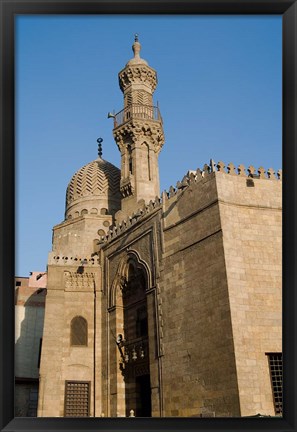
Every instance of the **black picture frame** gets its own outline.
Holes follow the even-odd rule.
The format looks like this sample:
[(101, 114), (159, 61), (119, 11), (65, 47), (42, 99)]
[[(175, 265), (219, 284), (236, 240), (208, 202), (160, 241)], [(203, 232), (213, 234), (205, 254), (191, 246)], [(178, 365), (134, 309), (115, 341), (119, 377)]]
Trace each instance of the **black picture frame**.
[[(1, 10), (1, 117), (2, 121), (0, 155), (0, 294), (1, 339), (0, 406), (0, 421), (1, 431), (89, 431), (188, 431), (197, 430), (220, 431), (261, 430), (278, 431), (297, 431), (296, 354), (297, 345), (296, 330), (296, 277), (297, 259), (296, 252), (297, 234), (296, 230), (297, 210), (296, 184), (297, 150), (297, 8), (296, 1), (266, 0), (194, 0), (190, 1), (142, 0), (85, 0), (70, 1), (36, 0), (28, 1), (0, 0)], [(14, 160), (15, 156), (14, 139), (14, 16), (20, 14), (116, 14), (259, 14), (281, 14), (283, 21), (283, 209), (283, 361), (284, 366), (283, 379), (284, 386), (283, 397), (284, 410), (282, 418), (151, 418), (92, 418), (88, 419), (48, 418), (14, 418), (14, 259), (15, 221), (14, 217), (15, 197), (14, 191), (15, 179)]]

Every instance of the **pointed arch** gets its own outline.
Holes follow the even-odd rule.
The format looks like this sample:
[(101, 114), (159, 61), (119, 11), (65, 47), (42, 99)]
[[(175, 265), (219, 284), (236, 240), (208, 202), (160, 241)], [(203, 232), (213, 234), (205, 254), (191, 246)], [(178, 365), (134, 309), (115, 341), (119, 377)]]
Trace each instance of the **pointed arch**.
[(143, 260), (142, 260), (138, 251), (130, 249), (127, 253), (121, 260), (118, 266), (117, 272), (113, 282), (111, 286), (109, 302), (109, 307), (113, 307), (116, 306), (116, 301), (119, 290), (122, 291), (124, 290), (127, 284), (129, 276), (129, 270), (131, 273), (131, 267), (133, 267), (137, 270), (142, 270), (144, 275), (145, 281), (145, 290), (147, 291), (151, 286), (151, 272), (149, 267), (147, 263)]
[(84, 317), (80, 316), (76, 316), (71, 320), (70, 327), (70, 345), (73, 346), (87, 346), (88, 344), (88, 323), (86, 319)]

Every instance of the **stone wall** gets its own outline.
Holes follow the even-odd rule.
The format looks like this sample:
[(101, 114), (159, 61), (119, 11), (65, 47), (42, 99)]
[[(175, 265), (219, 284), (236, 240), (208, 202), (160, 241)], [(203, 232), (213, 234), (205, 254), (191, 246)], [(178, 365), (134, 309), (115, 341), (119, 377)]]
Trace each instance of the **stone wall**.
[(164, 416), (196, 416), (200, 415), (239, 416), (239, 405), (231, 321), (219, 208), (217, 197), (215, 174), (211, 173), (192, 182), (187, 188), (165, 201), (164, 218), (164, 250), (160, 286), (162, 302), (164, 356), (162, 360), (163, 382)]
[(222, 224), (224, 249), (230, 300), (233, 332), (241, 411), (241, 415), (254, 415), (258, 413), (275, 416), (269, 372), (268, 361), (266, 353), (273, 352), (282, 352), (282, 182), (278, 180), (265, 178), (251, 178), (227, 174), (222, 171), (216, 173), (220, 213)]
[[(94, 363), (95, 359), (94, 352), (94, 315), (95, 283), (100, 283), (101, 278), (98, 265), (90, 267), (86, 265), (82, 267), (52, 265), (48, 267), (48, 289), (44, 329), (44, 340), (42, 348), (42, 358), (40, 372), (40, 392), (38, 410), (38, 416), (51, 417), (64, 416), (65, 381), (90, 381), (90, 416), (94, 415)], [(71, 320), (77, 316), (82, 316), (87, 322), (88, 329), (87, 346), (71, 346), (70, 339), (70, 328)]]

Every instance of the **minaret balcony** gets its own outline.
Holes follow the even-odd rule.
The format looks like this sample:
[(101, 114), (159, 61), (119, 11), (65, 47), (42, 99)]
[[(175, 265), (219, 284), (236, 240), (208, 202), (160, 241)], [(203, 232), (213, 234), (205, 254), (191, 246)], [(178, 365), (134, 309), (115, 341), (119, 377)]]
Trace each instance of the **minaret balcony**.
[(151, 121), (157, 121), (162, 123), (162, 119), (159, 108), (156, 106), (147, 105), (139, 104), (131, 104), (116, 114), (114, 116), (114, 128), (116, 128), (124, 123), (134, 119), (146, 120)]

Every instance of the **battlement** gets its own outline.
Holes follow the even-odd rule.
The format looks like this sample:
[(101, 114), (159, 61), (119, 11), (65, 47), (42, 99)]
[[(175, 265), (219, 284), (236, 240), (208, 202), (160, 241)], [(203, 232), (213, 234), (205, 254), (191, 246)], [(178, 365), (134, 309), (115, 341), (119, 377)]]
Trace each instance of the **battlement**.
[(138, 222), (138, 220), (143, 219), (147, 215), (151, 213), (155, 210), (161, 208), (162, 201), (160, 197), (156, 197), (154, 201), (150, 200), (149, 204), (141, 206), (139, 209), (126, 219), (120, 222), (116, 222), (113, 226), (110, 227), (109, 231), (106, 236), (102, 236), (100, 239), (100, 243), (106, 243), (117, 237), (119, 235)]
[(277, 172), (272, 168), (268, 168), (266, 171), (262, 166), (257, 169), (251, 165), (246, 168), (242, 163), (237, 167), (231, 162), (226, 166), (224, 162), (220, 161), (217, 163), (210, 159), (210, 164), (204, 164), (202, 171), (199, 167), (196, 171), (190, 169), (181, 181), (177, 181), (176, 186), (170, 186), (168, 191), (164, 190), (161, 195), (161, 197), (156, 197), (154, 201), (151, 200), (148, 205), (144, 205), (126, 219), (120, 222), (116, 222), (110, 229), (106, 236), (102, 236), (99, 240), (101, 244), (107, 243), (114, 239), (141, 220), (147, 215), (158, 209), (169, 201), (175, 199), (186, 189), (191, 185), (200, 183), (201, 181), (214, 173), (226, 174), (232, 176), (236, 176), (262, 180), (278, 181), (282, 181), (282, 171), (280, 168)]
[(243, 177), (249, 177), (258, 179), (277, 180), (282, 180), (282, 171), (280, 168), (276, 173), (273, 168), (268, 168), (266, 172), (262, 166), (257, 169), (251, 165), (246, 169), (244, 165), (240, 164), (237, 168), (231, 161), (227, 166), (221, 161), (215, 164), (212, 160), (211, 163), (216, 171), (226, 173), (232, 175), (237, 175)]

